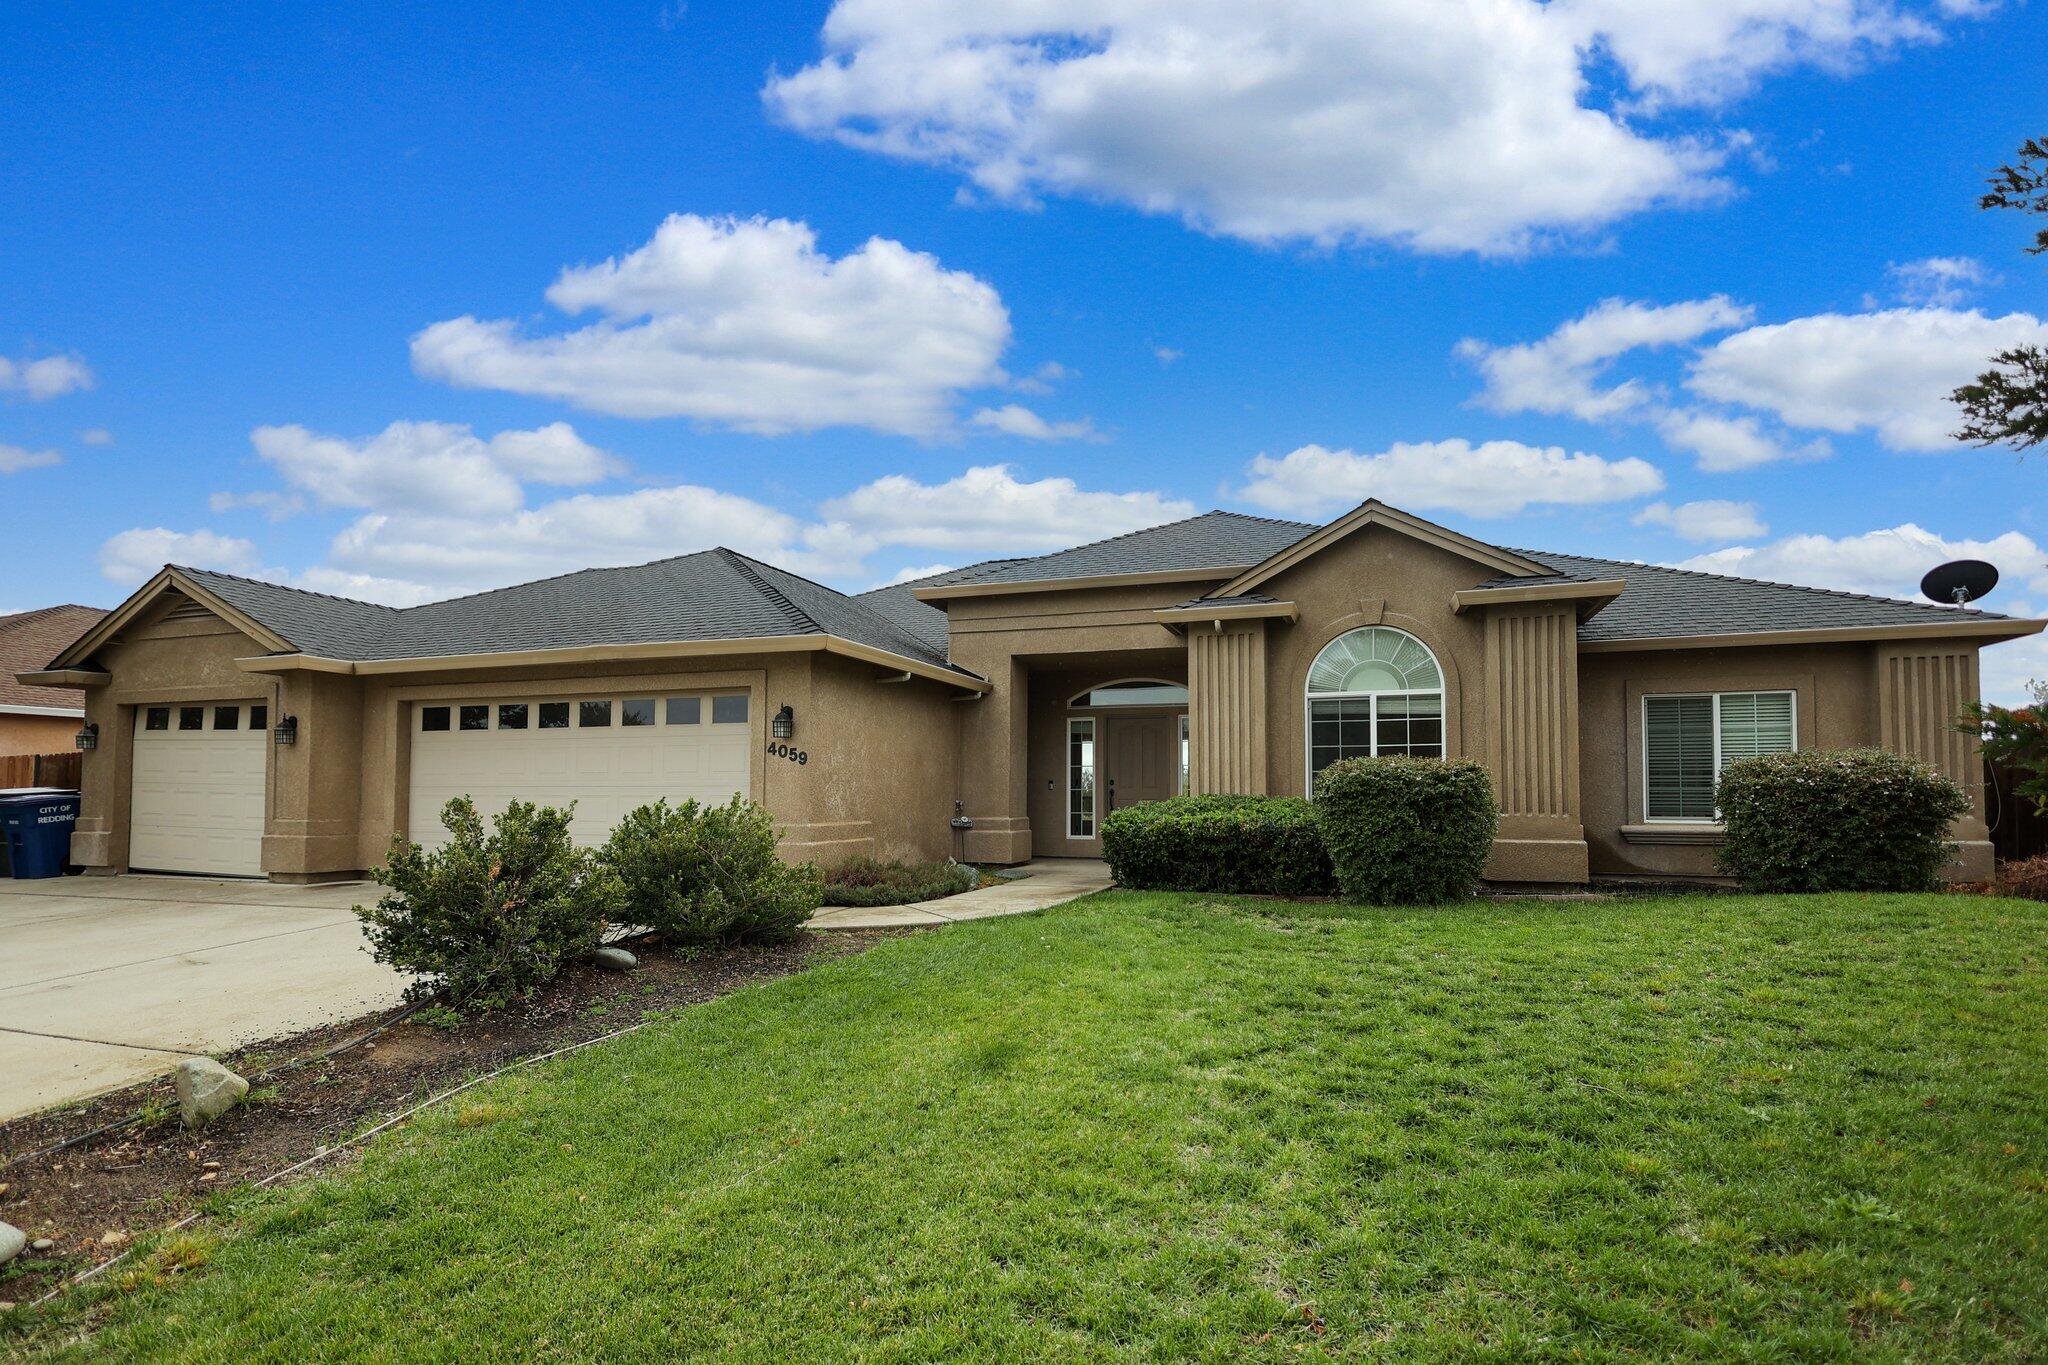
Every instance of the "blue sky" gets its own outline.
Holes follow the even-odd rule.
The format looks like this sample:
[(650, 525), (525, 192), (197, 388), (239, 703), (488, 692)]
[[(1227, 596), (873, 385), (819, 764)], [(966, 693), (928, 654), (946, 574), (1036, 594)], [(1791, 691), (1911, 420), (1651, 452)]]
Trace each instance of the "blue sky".
[[(1254, 8), (1197, 0), (869, 0), (772, 7), (699, 1), (664, 5), (396, 8), (12, 6), (0, 18), (0, 468), (21, 533), (0, 548), (7, 606), (114, 601), (167, 557), (397, 602), (727, 543), (851, 589), (918, 569), (1085, 540), (1214, 506), (1318, 520), (1369, 494), (1497, 541), (1901, 594), (1938, 558), (1981, 552), (2006, 572), (1995, 607), (2048, 611), (2040, 463), (1946, 443), (1940, 396), (1978, 351), (2046, 334), (2048, 267), (2020, 253), (2033, 224), (1974, 208), (1982, 177), (2043, 125), (2040, 6), (1960, 0), (1750, 0), (1720, 8), (1581, 0), (1282, 0)], [(1987, 655), (1987, 692), (2005, 696), (2048, 658), (2026, 644)]]

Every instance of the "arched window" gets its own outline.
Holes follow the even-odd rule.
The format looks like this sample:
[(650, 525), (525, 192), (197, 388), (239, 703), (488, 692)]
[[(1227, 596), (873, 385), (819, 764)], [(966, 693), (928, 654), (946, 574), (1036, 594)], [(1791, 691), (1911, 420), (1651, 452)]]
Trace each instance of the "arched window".
[(1310, 667), (1307, 685), (1310, 777), (1341, 758), (1393, 754), (1443, 757), (1443, 675), (1431, 651), (1413, 636), (1389, 627), (1373, 626), (1348, 632), (1325, 645)]

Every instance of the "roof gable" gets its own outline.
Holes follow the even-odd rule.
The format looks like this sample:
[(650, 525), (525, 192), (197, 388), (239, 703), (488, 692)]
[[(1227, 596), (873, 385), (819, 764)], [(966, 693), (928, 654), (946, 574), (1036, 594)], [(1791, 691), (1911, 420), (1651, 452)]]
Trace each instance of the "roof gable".
[(1350, 512), (1301, 537), (1242, 572), (1212, 594), (1218, 597), (1239, 597), (1253, 592), (1262, 584), (1369, 527), (1380, 527), (1462, 557), (1505, 577), (1518, 579), (1553, 574), (1555, 570), (1521, 553), (1488, 544), (1391, 507), (1375, 499), (1369, 499)]
[(292, 641), (235, 604), (217, 595), (202, 579), (211, 575), (168, 565), (117, 607), (104, 615), (57, 653), (47, 666), (53, 670), (76, 668), (169, 595), (182, 595), (241, 631), (265, 649), (284, 652), (296, 648)]

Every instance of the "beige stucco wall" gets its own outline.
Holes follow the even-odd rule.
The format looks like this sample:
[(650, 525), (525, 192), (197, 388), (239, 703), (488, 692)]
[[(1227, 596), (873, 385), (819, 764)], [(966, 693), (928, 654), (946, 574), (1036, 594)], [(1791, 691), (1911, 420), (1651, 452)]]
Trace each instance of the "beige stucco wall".
[(75, 737), (84, 721), (80, 717), (60, 716), (41, 716), (0, 713), (0, 756), (53, 754), (72, 750), (75, 746)]
[[(85, 757), (83, 811), (72, 849), (75, 862), (115, 872), (126, 868), (135, 707), (152, 703), (243, 699), (267, 701), (275, 718), (297, 717), (299, 743), (270, 749), (262, 868), (274, 878), (296, 880), (354, 874), (383, 860), (393, 834), (407, 827), (411, 708), (423, 700), (745, 688), (756, 735), (749, 795), (767, 808), (783, 831), (785, 857), (831, 863), (859, 853), (885, 857), (948, 857), (960, 714), (955, 690), (925, 679), (886, 682), (879, 666), (807, 650), (624, 664), (613, 663), (358, 676), (309, 671), (273, 675), (246, 673), (233, 661), (263, 652), (255, 642), (218, 620), (165, 621), (148, 612), (96, 657), (113, 681), (88, 692), (88, 718), (102, 725), (102, 745)], [(801, 763), (768, 754), (769, 720), (783, 704), (794, 708)]]
[[(1937, 756), (1885, 729), (1880, 701), (1880, 659), (1896, 655), (1895, 648), (1873, 642), (1793, 646), (1582, 654), (1580, 661), (1581, 727), (1580, 751), (1586, 825), (1595, 876), (1652, 878), (1715, 876), (1714, 837), (1706, 828), (1647, 824), (1643, 812), (1642, 697), (1662, 693), (1790, 690), (1794, 692), (1796, 741), (1800, 748), (1890, 747), (1929, 761)], [(1953, 875), (1968, 880), (1990, 875), (1991, 854), (1983, 824), (1982, 776), (1968, 756), (1942, 763), (1971, 792), (1974, 810), (1955, 830), (1963, 855)], [(1961, 695), (1955, 692), (1909, 698), (1899, 705), (1918, 722), (1913, 728), (1953, 751), (1975, 749), (1952, 734)], [(1974, 696), (1976, 646), (1965, 641), (1908, 650), (1915, 658), (1931, 651), (1968, 656), (1967, 690)]]

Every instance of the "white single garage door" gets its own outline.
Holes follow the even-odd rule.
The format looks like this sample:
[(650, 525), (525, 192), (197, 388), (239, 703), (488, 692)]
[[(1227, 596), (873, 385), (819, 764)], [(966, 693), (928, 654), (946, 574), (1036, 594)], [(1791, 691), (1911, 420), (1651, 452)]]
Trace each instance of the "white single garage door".
[(267, 706), (248, 703), (138, 706), (134, 741), (129, 863), (132, 869), (254, 876), (261, 875), (261, 842), (264, 828), (268, 734)]
[(720, 805), (749, 790), (752, 749), (747, 693), (693, 693), (632, 696), (584, 694), (556, 699), (428, 702), (413, 706), (408, 837), (430, 848), (447, 840), (439, 815), (448, 799), (471, 796), (486, 821), (515, 799), (556, 806), (577, 802), (572, 834), (582, 846), (600, 844), (626, 812), (661, 798)]

